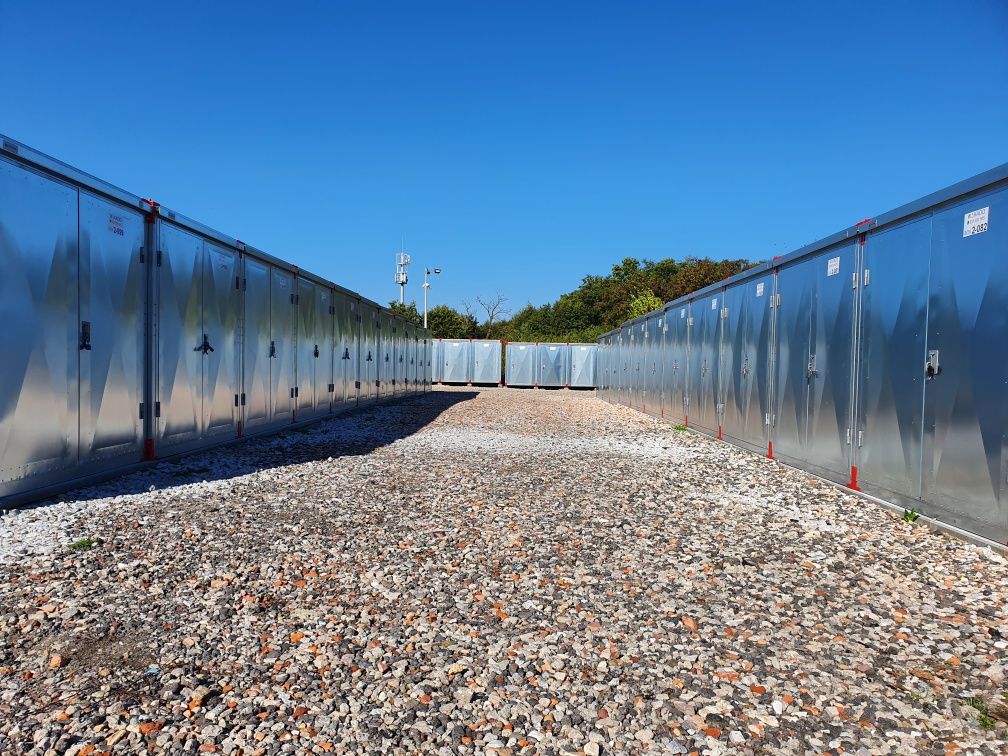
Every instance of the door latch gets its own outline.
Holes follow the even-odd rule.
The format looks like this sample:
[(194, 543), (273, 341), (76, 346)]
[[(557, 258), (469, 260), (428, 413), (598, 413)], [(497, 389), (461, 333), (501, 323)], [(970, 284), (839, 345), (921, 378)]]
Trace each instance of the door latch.
[(208, 335), (204, 332), (202, 344), (194, 349), (194, 351), (200, 351), (204, 355), (215, 350), (213, 348), (209, 343), (208, 339)]
[(317, 358), (319, 357), (319, 349), (317, 343), (314, 347), (314, 357)]
[(810, 380), (814, 377), (818, 375), (816, 368), (816, 356), (814, 354), (810, 356), (807, 368), (807, 379)]
[(927, 380), (932, 380), (941, 373), (941, 368), (939, 364), (939, 350), (929, 350), (928, 353), (925, 367)]
[(269, 358), (276, 358), (276, 352), (275, 341), (271, 341), (269, 351)]
[(87, 321), (82, 321), (81, 326), (79, 349), (89, 351), (92, 349), (91, 338), (91, 324)]

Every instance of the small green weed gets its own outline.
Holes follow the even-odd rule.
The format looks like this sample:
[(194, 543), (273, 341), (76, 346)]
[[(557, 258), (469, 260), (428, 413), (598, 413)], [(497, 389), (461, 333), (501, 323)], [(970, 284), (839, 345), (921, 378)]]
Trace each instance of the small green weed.
[(79, 551), (87, 550), (91, 548), (95, 545), (94, 539), (88, 538), (84, 538), (69, 544), (68, 548), (72, 550)]
[(982, 699), (975, 697), (966, 698), (966, 704), (973, 708), (977, 711), (977, 721), (980, 726), (985, 729), (992, 729), (996, 724), (996, 720), (991, 716), (986, 704)]
[(682, 424), (678, 424), (678, 425), (673, 426), (673, 429), (677, 431), (686, 431), (688, 427)]
[(903, 522), (912, 523), (919, 519), (920, 515), (914, 508), (909, 510), (905, 510), (902, 518)]

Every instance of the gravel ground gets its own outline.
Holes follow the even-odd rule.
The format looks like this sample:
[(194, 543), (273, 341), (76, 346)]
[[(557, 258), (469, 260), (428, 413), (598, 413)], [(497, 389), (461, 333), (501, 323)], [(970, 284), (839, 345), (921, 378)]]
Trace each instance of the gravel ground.
[(573, 391), (446, 389), (267, 439), (193, 456), (0, 519), (0, 753), (204, 752), (237, 753), (684, 753), (891, 754), (1007, 753), (1004, 667), (1008, 636), (1008, 563), (999, 555), (945, 536), (760, 457)]

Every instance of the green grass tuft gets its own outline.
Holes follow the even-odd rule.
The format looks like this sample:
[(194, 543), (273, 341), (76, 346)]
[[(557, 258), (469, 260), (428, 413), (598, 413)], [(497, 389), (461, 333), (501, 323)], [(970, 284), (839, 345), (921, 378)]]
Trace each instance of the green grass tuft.
[(79, 551), (87, 550), (91, 548), (95, 545), (94, 539), (88, 538), (84, 538), (69, 544), (68, 548), (72, 550)]

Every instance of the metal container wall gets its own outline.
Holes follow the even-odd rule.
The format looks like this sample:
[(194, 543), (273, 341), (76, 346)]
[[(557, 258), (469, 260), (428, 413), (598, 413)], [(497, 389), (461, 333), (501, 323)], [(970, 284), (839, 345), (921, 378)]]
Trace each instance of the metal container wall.
[(431, 344), (431, 381), (439, 384), (443, 382), (444, 367), (443, 346), (443, 339), (438, 338)]
[(501, 385), (502, 351), (502, 345), (500, 340), (473, 340), (472, 345), (472, 384)]
[(538, 370), (538, 345), (533, 343), (515, 342), (508, 342), (506, 349), (506, 362), (505, 366), (506, 378), (506, 385), (510, 387), (532, 387), (536, 385)]
[(270, 341), (268, 354), (270, 359), (270, 379), (271, 423), (281, 425), (293, 422), (295, 406), (294, 388), (296, 384), (296, 324), (294, 291), (295, 287), (294, 273), (274, 266), (271, 269), (270, 313)]
[(295, 308), (297, 315), (296, 358), (296, 380), (294, 388), (295, 417), (299, 420), (314, 417), (316, 413), (316, 400), (315, 381), (319, 336), (317, 332), (317, 314), (316, 302), (319, 287), (312, 281), (299, 276), (296, 280)]
[(569, 384), (571, 388), (595, 388), (601, 372), (598, 368), (599, 359), (600, 348), (595, 344), (570, 344), (570, 377)]
[(269, 263), (245, 254), (243, 261), (243, 290), (244, 296), (242, 362), (242, 393), (241, 400), (243, 433), (254, 433), (269, 425), (272, 417), (271, 386), (271, 371), (272, 363), (270, 345), (271, 321), (271, 267)]
[(566, 387), (569, 383), (569, 350), (566, 344), (552, 343), (540, 343), (538, 347), (539, 356), (538, 358), (539, 370), (537, 382), (538, 387)]
[(742, 446), (759, 451), (768, 450), (770, 424), (771, 360), (773, 313), (771, 305), (774, 298), (774, 277), (770, 272), (738, 282), (724, 291), (723, 343), (720, 372), (722, 379), (722, 419), (723, 435)]
[(467, 339), (442, 339), (441, 343), (442, 361), (442, 381), (447, 384), (466, 384), (471, 382), (472, 358), (471, 340)]

